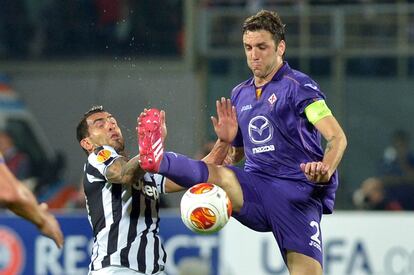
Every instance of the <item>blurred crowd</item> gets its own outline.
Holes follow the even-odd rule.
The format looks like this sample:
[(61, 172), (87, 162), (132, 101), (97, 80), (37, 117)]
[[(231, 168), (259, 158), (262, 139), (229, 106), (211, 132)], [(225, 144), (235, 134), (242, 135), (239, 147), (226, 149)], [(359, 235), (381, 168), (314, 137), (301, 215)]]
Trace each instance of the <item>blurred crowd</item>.
[(410, 136), (405, 130), (397, 130), (392, 135), (390, 145), (385, 148), (382, 158), (379, 161), (377, 174), (371, 176), (363, 181), (359, 189), (354, 192), (353, 199), (355, 206), (360, 209), (369, 210), (388, 210), (392, 211), (405, 210), (414, 210), (414, 154), (410, 148)]
[(161, 55), (179, 55), (182, 47), (182, 0), (161, 0), (155, 5), (150, 1), (116, 0), (44, 0), (40, 1), (26, 0), (0, 0), (0, 58), (8, 58), (20, 59), (45, 57), (95, 56), (121, 54), (130, 54), (135, 56), (156, 54)]
[(17, 179), (25, 181), (31, 177), (31, 168), (32, 170), (30, 159), (28, 155), (19, 149), (15, 145), (14, 140), (10, 133), (6, 130), (0, 130), (0, 150), (5, 160), (6, 164), (10, 170), (16, 177)]

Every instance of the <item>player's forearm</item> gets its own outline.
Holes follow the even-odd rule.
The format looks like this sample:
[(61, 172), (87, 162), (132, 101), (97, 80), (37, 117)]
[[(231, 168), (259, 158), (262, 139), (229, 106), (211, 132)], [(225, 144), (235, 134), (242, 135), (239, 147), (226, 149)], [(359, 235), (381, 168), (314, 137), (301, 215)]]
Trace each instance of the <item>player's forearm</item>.
[(137, 179), (142, 177), (145, 173), (145, 171), (141, 169), (139, 161), (139, 156), (137, 155), (127, 162), (124, 168), (122, 176), (123, 176), (123, 181), (129, 183), (133, 183)]
[(165, 193), (172, 193), (181, 191), (185, 190), (185, 188), (168, 179), (167, 178), (165, 185)]
[(20, 183), (16, 183), (17, 192), (17, 196), (15, 200), (7, 205), (9, 209), (15, 213), (15, 214), (20, 216), (34, 223), (37, 227), (41, 227), (44, 224), (45, 220), (44, 214), (39, 205), (38, 202), (31, 191), (27, 187)]
[(31, 191), (25, 186), (16, 179), (16, 178), (5, 165), (1, 153), (0, 156), (0, 187), (2, 188), (0, 201), (9, 209), (16, 214), (30, 221), (39, 227), (43, 225), (45, 221), (44, 216), (42, 212), (36, 199)]
[(328, 171), (329, 175), (332, 175), (337, 168), (342, 158), (346, 148), (347, 144), (347, 140), (345, 135), (343, 131), (341, 130), (336, 133), (328, 138), (327, 140), (327, 144), (325, 150), (324, 156), (322, 162), (330, 167)]
[(132, 184), (136, 178), (141, 177), (145, 173), (140, 167), (139, 162), (139, 158), (140, 157), (136, 156), (128, 161), (123, 158), (119, 158), (115, 160), (113, 164), (108, 167), (106, 174), (107, 179), (112, 183), (128, 184)]
[(219, 165), (223, 164), (223, 163), (226, 158), (230, 148), (231, 148), (231, 145), (218, 139), (215, 144), (213, 148), (208, 155), (201, 160), (209, 164), (215, 164)]

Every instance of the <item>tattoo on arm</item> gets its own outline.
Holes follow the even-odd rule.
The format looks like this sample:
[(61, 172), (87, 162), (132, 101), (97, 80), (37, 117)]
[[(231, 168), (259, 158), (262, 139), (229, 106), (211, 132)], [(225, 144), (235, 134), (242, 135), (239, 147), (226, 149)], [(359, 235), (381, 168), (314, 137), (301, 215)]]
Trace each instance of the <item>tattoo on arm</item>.
[(135, 157), (127, 162), (124, 158), (119, 158), (114, 161), (107, 169), (106, 174), (107, 179), (112, 183), (129, 184), (133, 183), (133, 179), (142, 176), (144, 172), (139, 165), (139, 157)]
[(327, 142), (325, 150), (325, 154), (326, 154), (332, 150), (333, 148), (333, 142), (334, 142), (336, 137), (334, 136), (333, 136), (328, 140), (327, 141)]
[(125, 183), (133, 183), (135, 178), (136, 179), (141, 178), (144, 174), (145, 173), (141, 168), (139, 162), (139, 157), (135, 156), (124, 165), (122, 172), (123, 181), (125, 181)]

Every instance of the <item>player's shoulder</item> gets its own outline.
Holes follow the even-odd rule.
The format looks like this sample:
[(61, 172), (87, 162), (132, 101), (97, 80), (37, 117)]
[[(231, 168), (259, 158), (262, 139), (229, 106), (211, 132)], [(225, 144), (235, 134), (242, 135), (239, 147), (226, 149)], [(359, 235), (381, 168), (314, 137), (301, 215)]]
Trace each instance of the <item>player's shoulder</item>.
[(253, 81), (253, 77), (252, 77), (248, 79), (247, 80), (240, 83), (232, 89), (231, 96), (232, 98), (236, 98), (244, 88), (249, 87), (252, 85)]
[(300, 71), (294, 69), (290, 69), (284, 76), (284, 78), (288, 81), (290, 81), (294, 83), (299, 86), (304, 86), (307, 84), (312, 83), (312, 84), (316, 82), (311, 78), (311, 77), (304, 73)]
[(98, 147), (88, 156), (88, 162), (93, 165), (106, 164), (119, 156), (118, 154), (113, 147), (105, 145)]
[(297, 89), (295, 90), (302, 92), (315, 92), (320, 93), (321, 91), (319, 86), (317, 82), (312, 79), (311, 77), (306, 74), (302, 72), (297, 70), (291, 69), (289, 73), (285, 74), (285, 76), (284, 77), (286, 81), (290, 81)]

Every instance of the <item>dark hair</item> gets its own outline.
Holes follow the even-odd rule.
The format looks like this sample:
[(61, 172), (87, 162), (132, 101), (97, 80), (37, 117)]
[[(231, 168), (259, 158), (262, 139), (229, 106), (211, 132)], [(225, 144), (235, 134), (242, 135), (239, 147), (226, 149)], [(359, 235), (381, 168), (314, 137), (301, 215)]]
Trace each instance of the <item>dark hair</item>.
[(88, 136), (89, 133), (88, 128), (87, 122), (87, 118), (93, 114), (102, 112), (106, 112), (103, 107), (104, 106), (93, 106), (85, 113), (84, 114), (81, 120), (78, 124), (76, 128), (76, 134), (78, 142), (80, 143), (81, 140)]
[(285, 26), (282, 22), (280, 16), (275, 12), (266, 10), (262, 10), (256, 14), (247, 18), (244, 22), (243, 27), (243, 35), (247, 31), (255, 31), (264, 30), (269, 31), (272, 35), (276, 45), (282, 40), (285, 40)]

